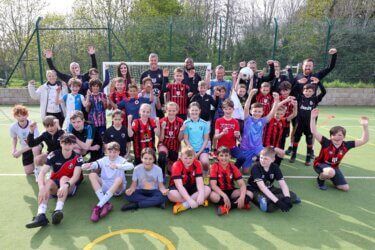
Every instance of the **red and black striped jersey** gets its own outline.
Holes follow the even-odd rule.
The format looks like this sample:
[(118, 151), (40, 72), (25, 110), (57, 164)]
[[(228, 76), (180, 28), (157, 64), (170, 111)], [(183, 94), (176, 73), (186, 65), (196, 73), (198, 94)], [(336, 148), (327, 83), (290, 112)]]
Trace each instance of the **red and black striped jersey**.
[(284, 129), (286, 128), (288, 123), (284, 117), (278, 120), (277, 119), (273, 117), (269, 122), (266, 129), (263, 143), (265, 147), (271, 146), (275, 147), (279, 147), (279, 144), (283, 134)]
[(178, 114), (181, 114), (186, 115), (187, 113), (188, 98), (187, 93), (188, 95), (189, 86), (185, 84), (181, 83), (175, 83), (171, 84), (167, 84), (166, 88), (167, 88), (168, 91), (169, 101), (172, 101), (178, 104), (179, 108), (179, 110)]
[[(128, 99), (127, 98), (127, 94), (124, 90), (124, 92), (120, 92), (114, 91), (116, 92), (111, 93), (109, 97), (111, 101), (117, 105), (124, 100)], [(127, 126), (128, 120), (127, 121), (127, 116), (125, 108), (122, 108), (121, 111), (123, 112), (122, 117), (123, 120), (122, 125)]]
[(217, 162), (212, 165), (211, 166), (210, 175), (210, 179), (213, 180), (217, 180), (217, 184), (220, 189), (223, 190), (230, 190), (235, 189), (234, 181), (238, 181), (238, 180), (242, 179), (242, 175), (238, 168), (232, 163), (229, 163), (227, 167), (223, 168), (220, 164), (220, 163)]
[(179, 133), (184, 121), (181, 118), (177, 117), (171, 123), (168, 118), (169, 117), (165, 117), (161, 119), (160, 120), (160, 127), (161, 129), (161, 124), (166, 121), (166, 126), (164, 130), (164, 138), (162, 142), (160, 143), (163, 144), (169, 150), (177, 152), (179, 151), (181, 142), (180, 141), (178, 137)]
[[(83, 163), (83, 159), (82, 156), (77, 154), (73, 151), (71, 155), (68, 159), (64, 158), (64, 157), (61, 150), (55, 150), (48, 155), (46, 165), (50, 166), (52, 170), (50, 178), (54, 180), (60, 180), (61, 177), (65, 176), (70, 178), (73, 176), (74, 170), (77, 167), (81, 167)], [(83, 179), (83, 175), (81, 173), (81, 179)]]
[(136, 158), (140, 158), (141, 156), (141, 152), (143, 148), (150, 148), (155, 149), (155, 135), (154, 130), (156, 127), (155, 121), (153, 119), (149, 118), (146, 123), (146, 124), (143, 123), (140, 118), (139, 119), (135, 119), (132, 124), (132, 129), (134, 133), (133, 138), (133, 142), (134, 154)]
[(170, 184), (169, 185), (170, 187), (175, 186), (174, 180), (179, 179), (181, 179), (184, 186), (188, 186), (190, 187), (196, 185), (196, 178), (198, 177), (202, 177), (202, 167), (201, 162), (195, 159), (190, 167), (185, 167), (183, 163), (180, 159), (172, 165), (171, 172)]
[(318, 166), (320, 164), (327, 164), (331, 166), (333, 168), (338, 168), (341, 161), (346, 153), (351, 149), (355, 147), (355, 141), (344, 141), (339, 147), (335, 147), (331, 140), (330, 140), (323, 136), (321, 142), (320, 142), (322, 147), (320, 151), (319, 155), (314, 161), (314, 167)]
[(256, 102), (263, 104), (263, 116), (267, 116), (270, 112), (272, 108), (273, 100), (273, 98), (271, 94), (263, 95), (262, 93), (258, 93), (256, 96)]
[[(286, 112), (284, 116), (286, 118), (290, 116), (293, 112), (294, 107), (292, 103), (293, 102), (288, 102), (283, 105), (284, 106), (286, 107)], [(289, 97), (287, 97), (285, 98), (280, 95), (280, 102), (286, 99), (287, 98)], [(287, 127), (291, 126), (290, 125), (290, 122), (287, 122)]]

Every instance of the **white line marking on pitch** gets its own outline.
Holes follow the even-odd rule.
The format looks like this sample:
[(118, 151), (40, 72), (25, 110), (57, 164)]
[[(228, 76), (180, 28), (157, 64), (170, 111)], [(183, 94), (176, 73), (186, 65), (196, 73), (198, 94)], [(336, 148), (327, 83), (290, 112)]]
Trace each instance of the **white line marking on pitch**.
[[(314, 179), (317, 177), (315, 176), (284, 176), (285, 178), (294, 179)], [(350, 179), (375, 179), (375, 176), (345, 176), (345, 178)], [(18, 173), (14, 173), (16, 174), (0, 174), (0, 177), (11, 177), (22, 176), (26, 176), (26, 174)], [(133, 176), (130, 174), (126, 174), (126, 176)], [(250, 176), (244, 175), (244, 177), (248, 178)], [(83, 174), (86, 176), (89, 174)]]

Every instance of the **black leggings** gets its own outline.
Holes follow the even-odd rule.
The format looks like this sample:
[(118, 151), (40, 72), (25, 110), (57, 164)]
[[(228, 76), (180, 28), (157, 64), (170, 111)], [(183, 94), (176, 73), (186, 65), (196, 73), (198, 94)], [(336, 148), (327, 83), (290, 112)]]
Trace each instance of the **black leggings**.
[[(254, 197), (253, 201), (255, 205), (259, 206), (258, 199), (259, 196), (261, 195), (265, 197), (267, 201), (267, 212), (273, 212), (279, 209), (273, 201), (271, 200), (261, 192), (259, 191), (251, 191), (254, 193)], [(284, 195), (281, 188), (272, 187), (269, 189), (278, 199), (282, 199), (284, 196)], [(290, 198), (292, 203), (295, 203), (297, 199), (297, 195), (294, 192), (290, 191)]]

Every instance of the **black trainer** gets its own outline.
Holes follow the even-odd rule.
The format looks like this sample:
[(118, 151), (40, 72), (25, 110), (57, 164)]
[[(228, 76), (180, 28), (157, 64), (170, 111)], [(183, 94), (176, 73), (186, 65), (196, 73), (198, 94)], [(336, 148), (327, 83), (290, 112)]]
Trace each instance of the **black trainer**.
[(311, 158), (310, 154), (308, 154), (306, 155), (305, 166), (311, 166)]
[(34, 217), (33, 216), (33, 220), (30, 223), (26, 224), (26, 228), (31, 228), (42, 227), (48, 225), (49, 222), (44, 213), (41, 213)]
[(292, 146), (289, 146), (287, 150), (285, 152), (286, 155), (290, 155), (291, 154), (293, 149)]
[(60, 224), (60, 223), (63, 218), (63, 214), (62, 210), (55, 210), (52, 215), (52, 224), (56, 225), (59, 224)]
[(164, 202), (166, 201), (162, 202), (159, 206), (161, 209), (165, 209), (166, 207), (166, 202)]
[(317, 180), (318, 188), (322, 190), (327, 190), (327, 186), (325, 184), (325, 180), (323, 180), (319, 179), (319, 177), (318, 175)]
[(133, 210), (137, 210), (139, 207), (137, 203), (131, 203), (127, 204), (124, 204), (121, 208), (121, 210), (125, 212), (126, 211)]
[(296, 152), (292, 152), (291, 156), (289, 160), (290, 163), (294, 163), (296, 159)]

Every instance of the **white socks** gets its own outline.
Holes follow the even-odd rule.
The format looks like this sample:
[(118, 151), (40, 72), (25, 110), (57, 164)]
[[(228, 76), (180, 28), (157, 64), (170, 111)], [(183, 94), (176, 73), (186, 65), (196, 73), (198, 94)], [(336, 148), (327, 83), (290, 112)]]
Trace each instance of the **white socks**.
[(38, 208), (38, 210), (37, 214), (45, 214), (47, 209), (47, 204), (41, 203)]
[(105, 206), (103, 205), (108, 202), (113, 195), (113, 193), (109, 191), (107, 191), (104, 195), (102, 199), (100, 199), (99, 204), (98, 202), (97, 206), (101, 207)]
[(64, 202), (60, 201), (57, 201), (55, 211), (58, 210), (62, 210), (64, 205)]
[(99, 189), (95, 191), (95, 193), (100, 201), (101, 199), (102, 201), (104, 194), (102, 188), (99, 188)]

